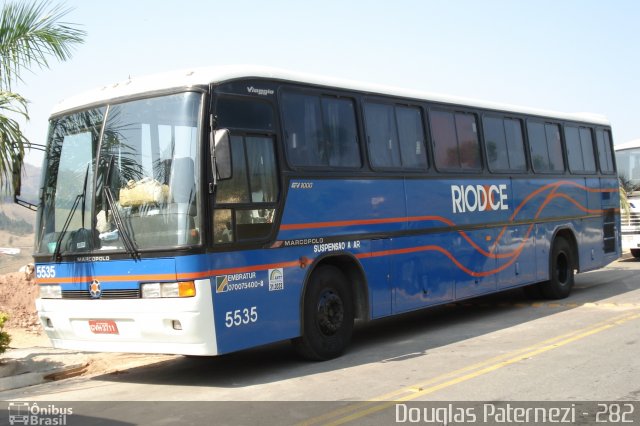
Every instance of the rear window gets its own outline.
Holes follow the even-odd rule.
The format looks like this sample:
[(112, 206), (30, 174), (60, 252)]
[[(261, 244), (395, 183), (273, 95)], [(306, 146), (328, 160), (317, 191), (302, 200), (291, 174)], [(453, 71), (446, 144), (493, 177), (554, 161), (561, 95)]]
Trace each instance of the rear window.
[(613, 160), (612, 155), (613, 151), (611, 148), (611, 138), (608, 130), (600, 129), (596, 129), (596, 140), (597, 144), (598, 158), (600, 166), (600, 170), (604, 173), (609, 174), (615, 173)]

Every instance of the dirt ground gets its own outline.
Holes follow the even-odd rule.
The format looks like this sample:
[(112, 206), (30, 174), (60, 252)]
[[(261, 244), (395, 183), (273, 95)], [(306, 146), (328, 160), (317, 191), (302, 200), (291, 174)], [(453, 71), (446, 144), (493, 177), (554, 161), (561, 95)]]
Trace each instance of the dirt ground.
[[(44, 332), (39, 321), (35, 307), (35, 300), (39, 294), (35, 280), (23, 273), (16, 272), (0, 275), (0, 311), (9, 314), (9, 319), (4, 328), (11, 337), (10, 349), (33, 348), (33, 352), (50, 352), (45, 349), (52, 347), (50, 341)], [(81, 375), (125, 374), (128, 369), (178, 358), (178, 356), (165, 355), (107, 353), (88, 353), (71, 353), (67, 356), (75, 362), (79, 360), (87, 366), (81, 371)]]
[(35, 300), (39, 294), (35, 280), (23, 273), (16, 272), (0, 275), (0, 311), (9, 314), (9, 319), (5, 326), (8, 330), (17, 329), (22, 330), (28, 333), (37, 334), (42, 334), (42, 329), (39, 322), (35, 308)]
[[(12, 338), (5, 357), (0, 356), (0, 371), (1, 378), (8, 369), (7, 358), (10, 358), (12, 349), (24, 349), (31, 353), (32, 361), (51, 357), (51, 344), (39, 321), (35, 308), (35, 300), (38, 296), (37, 284), (34, 279), (16, 271), (21, 267), (34, 261), (31, 255), (34, 244), (34, 234), (16, 235), (7, 230), (0, 230), (0, 247), (20, 248), (20, 253), (16, 255), (8, 255), (0, 254), (0, 312), (8, 313), (9, 319), (4, 328)], [(128, 369), (178, 358), (180, 356), (165, 355), (74, 352), (61, 352), (54, 357), (65, 357), (64, 364), (85, 363), (87, 368), (82, 369), (82, 375), (125, 374)], [(35, 225), (35, 213), (14, 204), (0, 202), (0, 210), (11, 218), (24, 220)], [(20, 359), (11, 362), (20, 364)]]

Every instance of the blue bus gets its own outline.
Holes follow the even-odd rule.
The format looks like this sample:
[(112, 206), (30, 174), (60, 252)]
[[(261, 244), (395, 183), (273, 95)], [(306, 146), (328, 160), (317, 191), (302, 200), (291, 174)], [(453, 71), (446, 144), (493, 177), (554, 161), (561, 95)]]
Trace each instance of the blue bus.
[(518, 287), (534, 297), (556, 299), (570, 295), (576, 273), (600, 268), (620, 257), (620, 216), (618, 187), (610, 124), (599, 115), (558, 113), (486, 103), (261, 68), (218, 67), (132, 79), (64, 100), (52, 112), (44, 165), (34, 258), (40, 293), (37, 304), (40, 320), (54, 347), (98, 351), (217, 355), (289, 339), (303, 356), (318, 361), (342, 355), (350, 340), (355, 320), (366, 321)]

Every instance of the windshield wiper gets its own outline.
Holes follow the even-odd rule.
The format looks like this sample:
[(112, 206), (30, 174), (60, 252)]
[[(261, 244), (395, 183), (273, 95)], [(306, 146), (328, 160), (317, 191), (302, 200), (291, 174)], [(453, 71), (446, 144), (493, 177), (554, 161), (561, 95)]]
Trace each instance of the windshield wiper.
[(111, 190), (108, 186), (105, 186), (104, 191), (106, 200), (113, 215), (114, 222), (122, 240), (126, 250), (133, 258), (138, 258), (139, 254), (136, 247), (129, 234), (126, 228), (118, 210), (113, 194)]
[(68, 215), (57, 239), (55, 249), (52, 256), (52, 261), (59, 261), (61, 258), (61, 246), (63, 238), (67, 231), (76, 210), (82, 200), (82, 225), (84, 228), (84, 216), (86, 193), (86, 189), (88, 178), (90, 163), (87, 165), (83, 187), (83, 189), (81, 193), (77, 195), (72, 206), (71, 210)]
[(134, 259), (139, 258), (139, 252), (126, 227), (119, 212), (113, 193), (110, 188), (111, 174), (111, 170), (114, 163), (115, 156), (111, 154), (107, 168), (104, 186), (103, 189), (107, 203), (113, 215), (114, 222), (125, 247), (125, 249)]

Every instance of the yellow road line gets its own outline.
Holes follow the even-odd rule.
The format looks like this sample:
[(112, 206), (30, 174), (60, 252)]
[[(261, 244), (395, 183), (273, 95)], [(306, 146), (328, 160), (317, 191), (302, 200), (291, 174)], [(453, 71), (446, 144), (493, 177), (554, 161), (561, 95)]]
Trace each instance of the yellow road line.
[(573, 302), (569, 303), (549, 302), (495, 302), (493, 303), (484, 302), (480, 303), (452, 303), (444, 305), (445, 307), (450, 308), (478, 307), (483, 308), (508, 307), (516, 307), (521, 308), (525, 307), (542, 308), (577, 308), (581, 307), (604, 308), (640, 308), (640, 303), (625, 303), (603, 302), (589, 302), (579, 303)]
[(634, 314), (608, 323), (563, 340), (511, 358), (507, 360), (491, 365), (479, 370), (465, 375), (433, 386), (392, 401), (384, 401), (369, 408), (339, 419), (327, 424), (334, 426), (343, 424), (383, 410), (393, 406), (398, 402), (414, 400), (421, 396), (432, 393), (447, 387), (452, 386), (488, 373), (532, 357), (566, 345), (573, 342), (625, 323), (632, 320), (640, 318), (640, 314)]
[(568, 344), (635, 319), (640, 318), (640, 313), (630, 314), (626, 313), (595, 324), (544, 340), (533, 345), (491, 358), (436, 377), (426, 381), (396, 390), (364, 402), (353, 404), (300, 423), (302, 425), (313, 425), (336, 419), (328, 425), (340, 425), (393, 406), (398, 401), (408, 401), (439, 390), (477, 377)]

